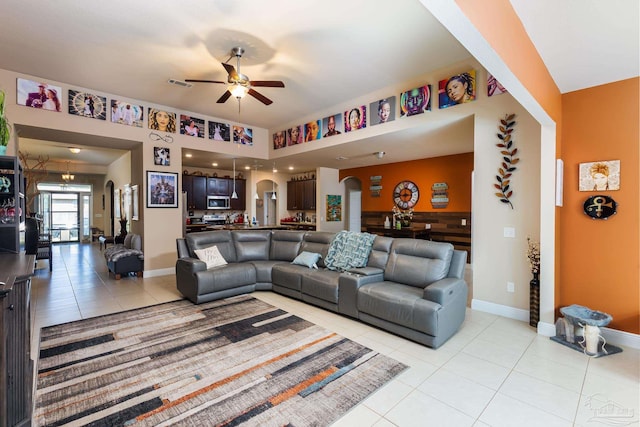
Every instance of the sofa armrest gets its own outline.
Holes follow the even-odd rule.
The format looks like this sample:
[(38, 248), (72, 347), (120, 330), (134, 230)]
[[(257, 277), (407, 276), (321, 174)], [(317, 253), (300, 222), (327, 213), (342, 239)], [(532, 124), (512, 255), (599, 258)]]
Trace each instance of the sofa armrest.
[(357, 300), (358, 289), (362, 286), (371, 283), (384, 281), (383, 270), (377, 269), (381, 271), (377, 274), (365, 275), (357, 274), (350, 272), (342, 273), (339, 278), (338, 285), (338, 312), (358, 319)]
[(443, 306), (447, 305), (451, 301), (458, 298), (462, 293), (464, 296), (464, 300), (466, 301), (468, 290), (466, 282), (462, 279), (452, 278), (445, 278), (429, 285), (424, 289), (423, 298), (430, 301), (435, 302)]
[(349, 273), (365, 276), (371, 276), (380, 274), (384, 274), (384, 270), (380, 268), (374, 267), (362, 267), (358, 268), (352, 268), (346, 271)]
[(179, 273), (194, 274), (200, 271), (206, 271), (207, 269), (206, 263), (198, 259), (194, 258), (179, 258), (176, 262), (176, 273), (181, 272)]

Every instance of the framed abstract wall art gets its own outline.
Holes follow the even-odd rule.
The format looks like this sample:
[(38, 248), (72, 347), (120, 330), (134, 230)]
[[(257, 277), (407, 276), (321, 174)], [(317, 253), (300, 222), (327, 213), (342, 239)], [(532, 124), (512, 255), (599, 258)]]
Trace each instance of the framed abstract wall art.
[(455, 75), (440, 81), (438, 93), (439, 99), (439, 108), (441, 109), (468, 102), (474, 101), (476, 97), (476, 73), (474, 69), (470, 71)]
[(431, 110), (431, 85), (424, 85), (407, 91), (400, 94), (400, 111), (401, 117), (406, 117), (424, 113)]
[(349, 132), (365, 128), (366, 126), (366, 116), (367, 106), (363, 105), (358, 107), (354, 107), (344, 112), (345, 128), (345, 132)]
[(579, 164), (579, 191), (611, 191), (620, 190), (620, 160), (612, 160), (608, 161), (600, 161)]
[(370, 121), (371, 125), (375, 125), (383, 123), (391, 122), (395, 119), (396, 97), (392, 95), (391, 97), (387, 97), (371, 103), (369, 106), (371, 117)]
[(341, 195), (326, 195), (326, 221), (342, 221), (341, 208), (342, 208), (341, 203)]

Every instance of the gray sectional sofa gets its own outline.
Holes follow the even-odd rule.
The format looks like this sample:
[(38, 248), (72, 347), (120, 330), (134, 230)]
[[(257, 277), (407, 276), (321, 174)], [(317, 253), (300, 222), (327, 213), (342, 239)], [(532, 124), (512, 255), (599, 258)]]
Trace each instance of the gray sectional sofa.
[[(260, 290), (270, 290), (354, 318), (433, 348), (439, 347), (457, 331), (464, 320), (468, 289), (463, 278), (467, 252), (454, 250), (452, 244), (404, 238), (375, 237), (365, 266), (341, 272), (328, 269), (323, 264), (336, 233), (309, 231), (261, 230), (217, 230), (191, 233), (177, 240), (178, 259), (176, 263), (177, 288), (183, 295), (196, 304)], [(197, 257), (194, 251), (216, 246), (228, 264), (207, 269), (207, 265)], [(317, 253), (322, 256), (317, 262), (317, 269), (291, 263), (302, 252)]]

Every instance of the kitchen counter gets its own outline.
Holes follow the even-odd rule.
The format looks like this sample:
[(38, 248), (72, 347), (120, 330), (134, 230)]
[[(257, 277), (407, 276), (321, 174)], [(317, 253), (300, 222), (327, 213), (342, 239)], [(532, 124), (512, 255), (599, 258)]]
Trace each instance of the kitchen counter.
[(286, 227), (275, 225), (271, 225), (251, 226), (243, 224), (228, 224), (224, 225), (211, 225), (206, 228), (208, 230), (263, 230), (282, 229), (286, 229)]
[(299, 230), (316, 230), (316, 223), (314, 222), (295, 222), (281, 221), (280, 224), (288, 229)]

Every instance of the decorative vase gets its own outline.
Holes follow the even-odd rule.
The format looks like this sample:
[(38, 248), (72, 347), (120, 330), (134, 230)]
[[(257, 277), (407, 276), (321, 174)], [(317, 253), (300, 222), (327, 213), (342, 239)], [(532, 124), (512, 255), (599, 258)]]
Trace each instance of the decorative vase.
[(533, 278), (530, 282), (530, 319), (529, 324), (533, 327), (537, 327), (539, 320), (540, 294), (539, 296), (540, 291), (539, 272), (533, 272)]

